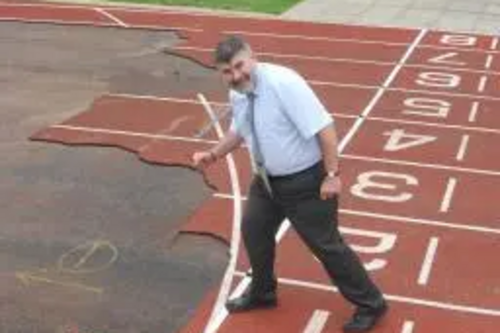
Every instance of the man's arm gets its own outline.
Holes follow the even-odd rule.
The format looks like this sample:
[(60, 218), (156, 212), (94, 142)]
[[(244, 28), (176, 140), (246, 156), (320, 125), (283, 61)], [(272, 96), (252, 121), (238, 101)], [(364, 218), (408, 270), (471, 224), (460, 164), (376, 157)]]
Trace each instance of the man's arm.
[(224, 157), (227, 154), (239, 147), (243, 140), (235, 131), (230, 130), (226, 134), (214, 147), (208, 150), (203, 151), (199, 152), (195, 152), (192, 157), (195, 167), (201, 167), (203, 168), (217, 161), (217, 159)]
[(327, 172), (339, 172), (338, 151), (338, 141), (335, 129), (333, 124), (329, 124), (323, 129), (318, 133), (319, 140), (323, 157), (325, 168)]
[(235, 131), (229, 130), (225, 135), (218, 143), (217, 145), (210, 149), (210, 153), (213, 154), (215, 159), (223, 157), (227, 154), (239, 147), (243, 141), (243, 138)]
[(333, 197), (341, 192), (341, 181), (339, 176), (340, 172), (339, 167), (339, 161), (338, 142), (336, 132), (333, 124), (329, 124), (318, 133), (318, 137), (323, 157), (323, 161), (326, 171), (332, 176), (327, 176), (323, 181), (320, 192), (321, 198), (325, 200)]

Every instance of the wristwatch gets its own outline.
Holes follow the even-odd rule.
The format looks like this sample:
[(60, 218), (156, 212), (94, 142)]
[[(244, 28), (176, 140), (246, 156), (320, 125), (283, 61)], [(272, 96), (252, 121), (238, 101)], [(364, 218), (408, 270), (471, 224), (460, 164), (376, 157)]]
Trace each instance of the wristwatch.
[(335, 178), (339, 176), (340, 176), (340, 171), (338, 170), (334, 171), (330, 171), (327, 173), (327, 177), (331, 178)]

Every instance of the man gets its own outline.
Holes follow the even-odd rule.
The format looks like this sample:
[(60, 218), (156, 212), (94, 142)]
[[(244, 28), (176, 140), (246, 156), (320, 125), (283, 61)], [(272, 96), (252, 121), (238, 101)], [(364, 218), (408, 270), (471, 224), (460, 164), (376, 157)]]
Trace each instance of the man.
[(277, 280), (274, 273), (275, 245), (275, 236), (282, 221), (287, 218), (307, 246), (323, 265), (331, 279), (344, 297), (356, 306), (354, 314), (344, 327), (344, 332), (362, 332), (371, 329), (387, 310), (387, 304), (382, 294), (370, 279), (359, 259), (343, 240), (339, 232), (337, 219), (338, 197), (341, 187), (339, 164), (337, 154), (337, 138), (333, 120), (315, 94), (302, 77), (292, 69), (274, 64), (258, 62), (248, 44), (240, 38), (232, 36), (220, 42), (215, 50), (215, 61), (217, 69), (230, 90), (229, 98), (233, 113), (232, 125), (223, 139), (210, 150), (194, 153), (193, 158), (194, 165), (203, 168), (213, 163), (246, 142), (251, 152), (255, 175), (251, 185), (242, 223), (242, 235), (252, 270), (252, 283), (242, 296), (227, 302), (226, 307), (230, 313), (277, 306)]

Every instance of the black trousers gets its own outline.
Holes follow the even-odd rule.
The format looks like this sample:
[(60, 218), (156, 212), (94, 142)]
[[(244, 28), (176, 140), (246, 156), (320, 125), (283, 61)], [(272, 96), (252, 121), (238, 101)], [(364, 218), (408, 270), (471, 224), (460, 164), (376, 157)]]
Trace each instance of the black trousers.
[(321, 162), (308, 169), (290, 176), (278, 177), (271, 177), (270, 181), (273, 192), (272, 197), (267, 191), (262, 180), (257, 176), (253, 179), (244, 213), (242, 224), (242, 232), (244, 243), (252, 269), (252, 277), (251, 292), (257, 294), (275, 290), (277, 283), (274, 271), (275, 249), (275, 236), (283, 220), (287, 217), (301, 239), (322, 264), (334, 284), (345, 298), (356, 306), (366, 308), (378, 308), (384, 300), (380, 291), (370, 279), (359, 258), (344, 241), (338, 230), (338, 197), (323, 201), (320, 196), (320, 188), (326, 173)]

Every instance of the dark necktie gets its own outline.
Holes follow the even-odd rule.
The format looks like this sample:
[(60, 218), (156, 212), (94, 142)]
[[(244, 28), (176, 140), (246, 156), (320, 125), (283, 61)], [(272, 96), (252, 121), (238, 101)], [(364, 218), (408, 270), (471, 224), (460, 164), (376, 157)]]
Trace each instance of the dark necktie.
[(256, 170), (258, 174), (262, 179), (269, 193), (272, 194), (272, 190), (270, 184), (267, 172), (265, 168), (264, 157), (261, 150), (260, 145), (256, 131), (255, 120), (255, 114), (254, 116), (255, 108), (255, 102), (256, 94), (250, 91), (247, 95), (249, 103), (249, 123), (252, 137), (253, 147), (253, 159), (255, 163)]

